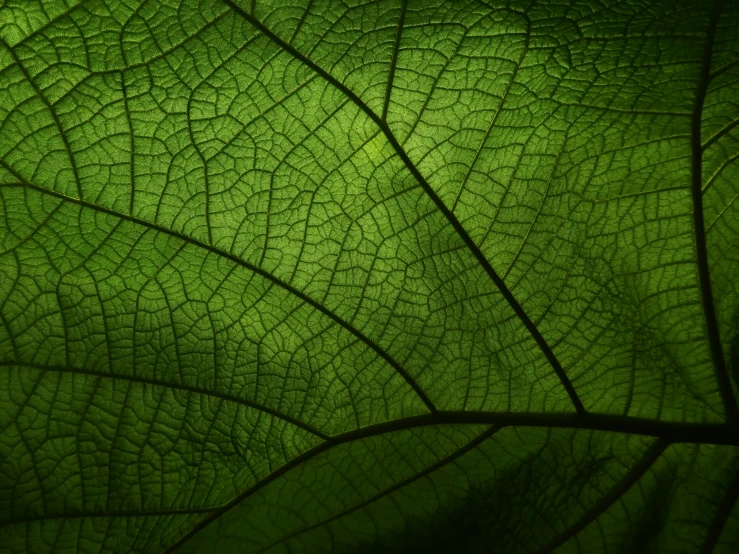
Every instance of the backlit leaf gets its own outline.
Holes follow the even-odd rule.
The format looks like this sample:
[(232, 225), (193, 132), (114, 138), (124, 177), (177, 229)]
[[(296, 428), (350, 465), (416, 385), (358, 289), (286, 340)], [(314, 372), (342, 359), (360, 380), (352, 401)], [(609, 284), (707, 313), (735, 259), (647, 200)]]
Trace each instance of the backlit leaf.
[(564, 0), (558, 3), (529, 0), (212, 0), (5, 0), (0, 9), (0, 554), (19, 553), (551, 553), (732, 554), (739, 550), (739, 202), (739, 3), (734, 0)]

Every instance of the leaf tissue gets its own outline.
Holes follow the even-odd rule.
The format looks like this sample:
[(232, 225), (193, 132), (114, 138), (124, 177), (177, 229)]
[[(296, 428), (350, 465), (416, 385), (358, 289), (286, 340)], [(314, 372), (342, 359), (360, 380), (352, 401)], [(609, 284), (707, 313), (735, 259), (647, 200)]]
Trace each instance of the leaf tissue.
[(727, 0), (5, 0), (0, 3), (0, 553), (285, 554), (415, 553), (466, 554), (735, 554), (739, 542), (739, 1)]

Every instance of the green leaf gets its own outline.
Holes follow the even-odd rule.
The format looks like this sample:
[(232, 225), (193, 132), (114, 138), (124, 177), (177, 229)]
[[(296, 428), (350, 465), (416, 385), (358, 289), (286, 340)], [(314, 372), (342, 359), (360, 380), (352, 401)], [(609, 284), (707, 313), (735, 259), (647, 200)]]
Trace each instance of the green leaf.
[(739, 93), (739, 3), (732, 0), (514, 1), (148, 0), (5, 0), (0, 12), (0, 553), (520, 553), (618, 553), (733, 554), (739, 547)]

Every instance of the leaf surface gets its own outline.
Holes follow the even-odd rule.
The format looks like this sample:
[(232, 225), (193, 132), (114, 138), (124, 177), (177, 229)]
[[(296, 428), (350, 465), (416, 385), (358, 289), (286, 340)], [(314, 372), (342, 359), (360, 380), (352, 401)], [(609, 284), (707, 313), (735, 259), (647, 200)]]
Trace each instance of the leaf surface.
[(564, 2), (256, 0), (154, 2), (10, 0), (0, 6), (0, 511), (0, 552), (361, 553), (385, 552), (734, 553), (739, 527), (739, 286), (739, 213), (739, 4), (732, 1)]

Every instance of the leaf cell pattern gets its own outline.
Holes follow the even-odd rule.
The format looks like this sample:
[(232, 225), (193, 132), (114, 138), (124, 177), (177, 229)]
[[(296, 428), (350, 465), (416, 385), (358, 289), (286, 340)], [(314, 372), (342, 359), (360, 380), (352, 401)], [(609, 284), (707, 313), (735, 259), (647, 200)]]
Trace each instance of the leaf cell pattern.
[(422, 0), (170, 0), (5, 0), (0, 8), (0, 553), (311, 553), (438, 552), (731, 554), (739, 544), (739, 254), (739, 3), (732, 0), (629, 1)]

